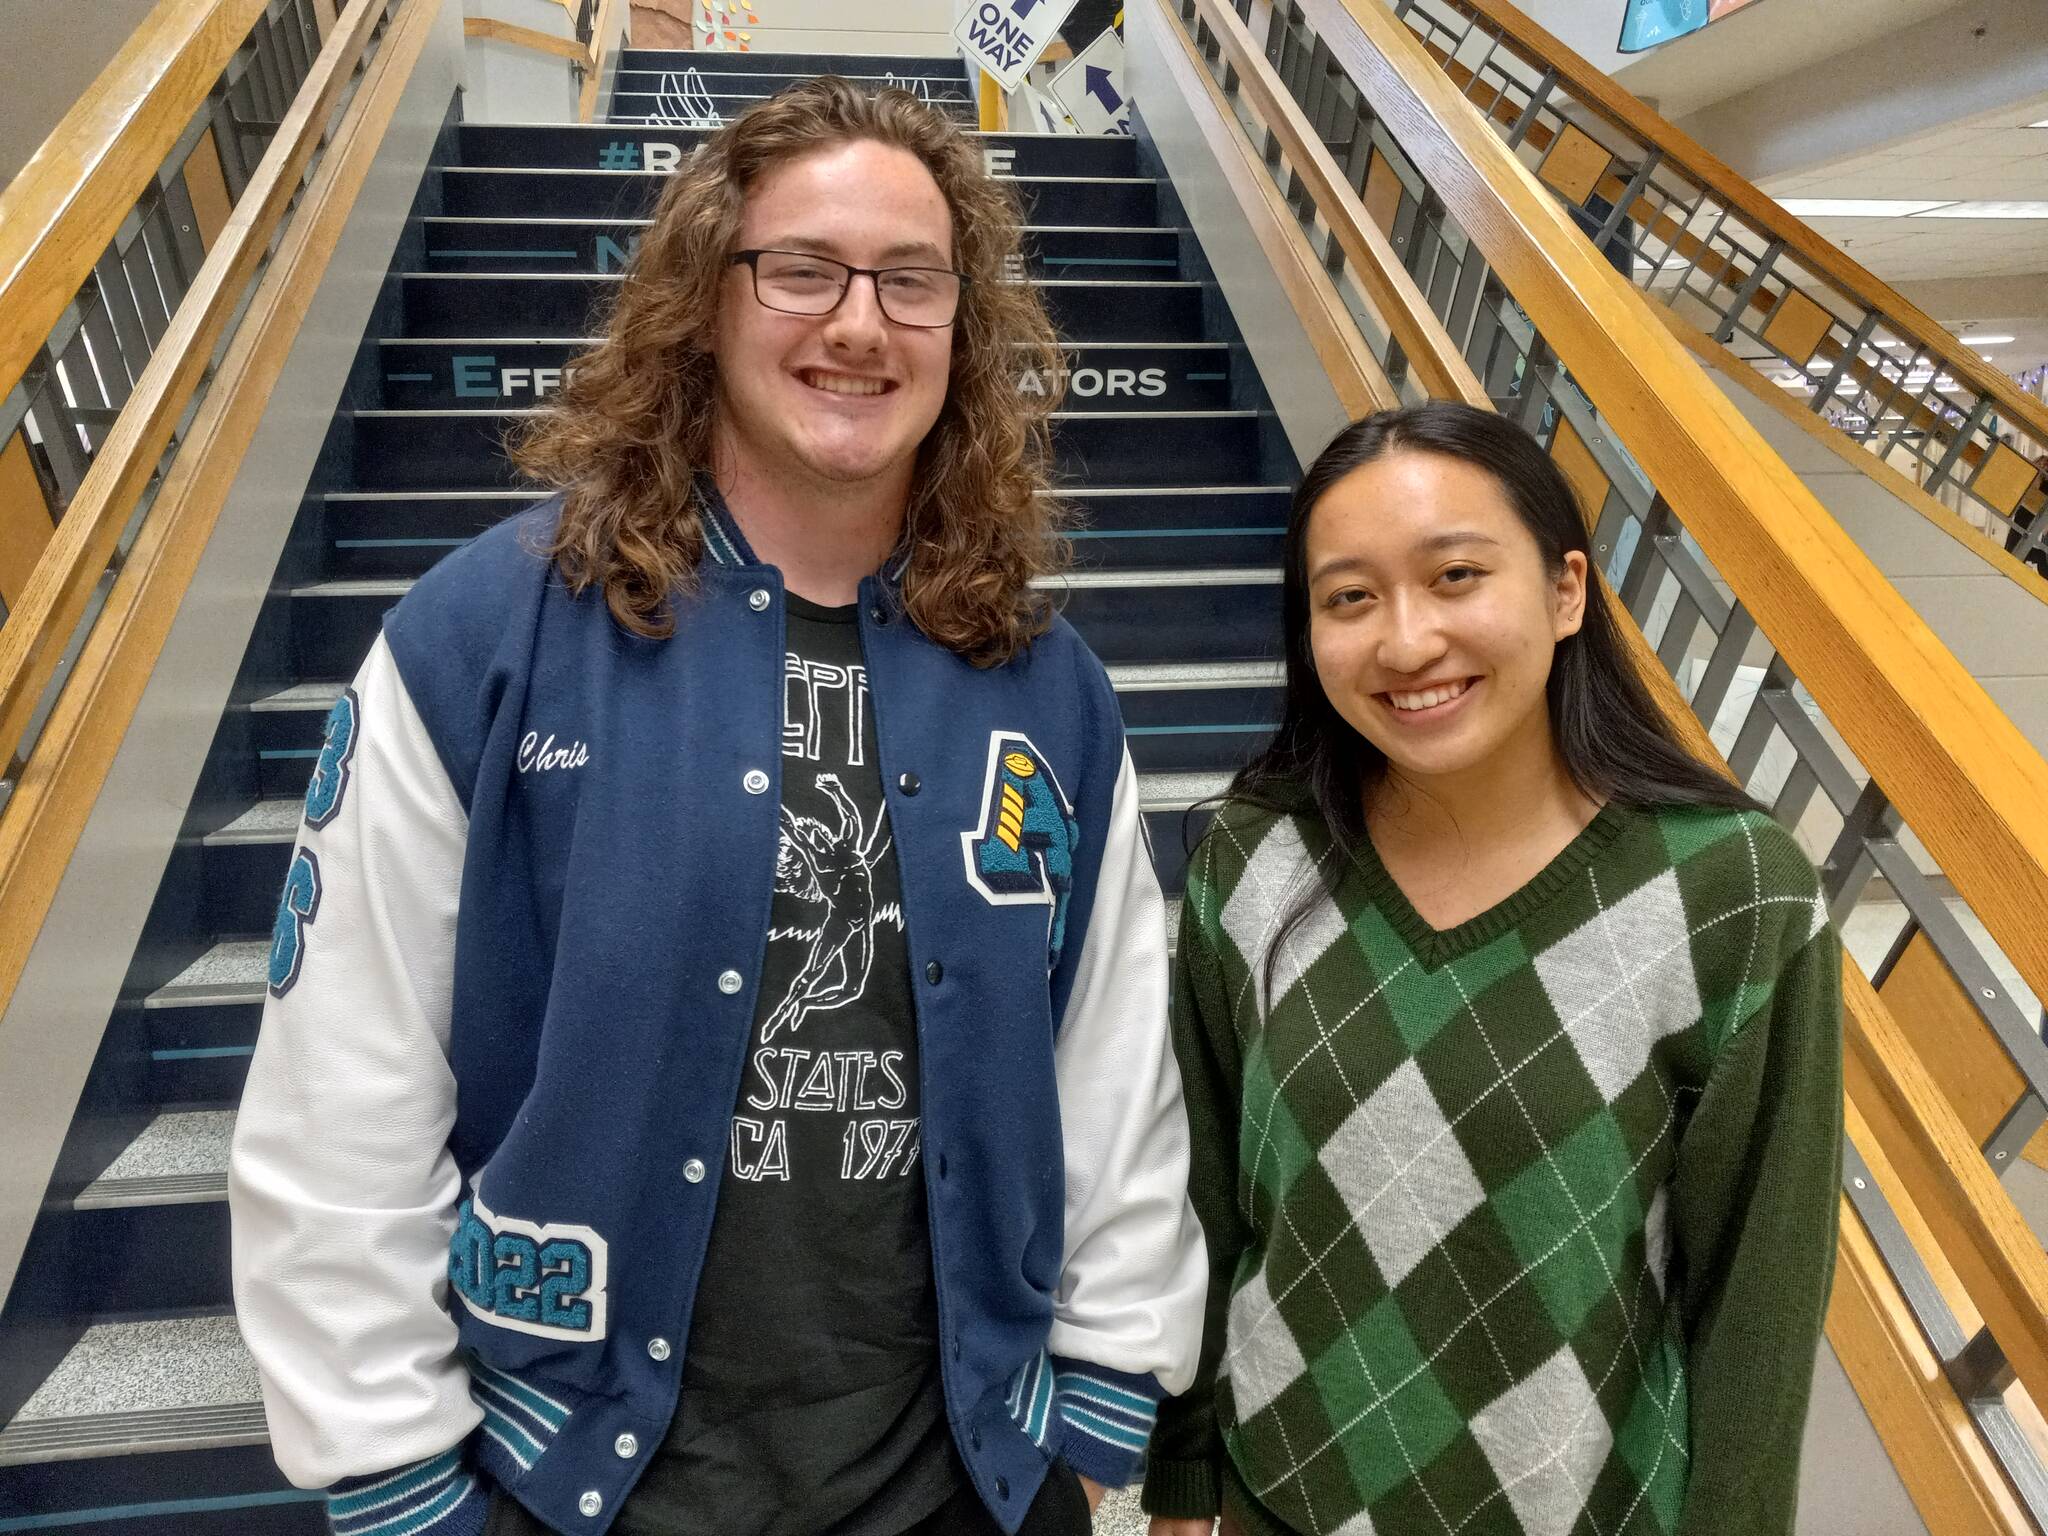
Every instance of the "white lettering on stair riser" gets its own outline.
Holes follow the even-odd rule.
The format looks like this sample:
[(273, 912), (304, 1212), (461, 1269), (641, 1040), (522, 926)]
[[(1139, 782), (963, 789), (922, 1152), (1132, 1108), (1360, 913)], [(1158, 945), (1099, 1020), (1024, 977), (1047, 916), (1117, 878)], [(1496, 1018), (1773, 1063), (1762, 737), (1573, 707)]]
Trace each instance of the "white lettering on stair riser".
[[(568, 370), (560, 366), (499, 367), (494, 354), (461, 354), (452, 358), (453, 392), (457, 398), (504, 398), (530, 394), (539, 399), (559, 391)], [(1165, 369), (1083, 368), (1059, 373), (1027, 369), (1018, 376), (1017, 389), (1022, 395), (1046, 397), (1057, 378), (1064, 378), (1069, 393), (1078, 398), (1115, 397), (1157, 398), (1167, 394), (1168, 382)]]
[(1064, 377), (1069, 394), (1079, 398), (1116, 397), (1158, 398), (1167, 392), (1168, 384), (1165, 370), (1157, 368), (1139, 370), (1082, 368), (1071, 372), (1027, 370), (1018, 379), (1019, 394), (1044, 397), (1051, 394), (1053, 384)]
[(558, 747), (552, 732), (542, 741), (537, 732), (529, 731), (522, 739), (517, 755), (517, 772), (527, 773), (577, 769), (588, 764), (589, 756), (586, 746), (579, 740)]

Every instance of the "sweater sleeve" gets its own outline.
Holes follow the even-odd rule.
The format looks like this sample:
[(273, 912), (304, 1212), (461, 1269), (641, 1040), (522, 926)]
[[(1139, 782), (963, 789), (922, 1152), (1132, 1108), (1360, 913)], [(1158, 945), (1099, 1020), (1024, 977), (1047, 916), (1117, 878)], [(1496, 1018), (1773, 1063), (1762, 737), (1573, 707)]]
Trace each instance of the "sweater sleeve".
[(259, 1369), (273, 1451), (286, 1477), (301, 1487), (333, 1486), (329, 1512), (338, 1533), (400, 1528), (433, 1536), (467, 1536), (482, 1529), (486, 1501), (462, 1449), (480, 1420), (446, 1303), (448, 1247), (461, 1179), (447, 1144), (455, 1108), (455, 1082), (447, 1057), (456, 912), (467, 826), (463, 807), (419, 719), (386, 643), (380, 638), (330, 719), (271, 945), (266, 1009), (238, 1116), (228, 1183), (238, 1324)]
[(1840, 1191), (1843, 1106), (1839, 942), (1815, 903), (1785, 925), (1767, 1000), (1724, 1042), (1680, 1146), (1673, 1190), (1673, 1222), (1689, 1380), (1691, 1461), (1679, 1536), (1738, 1531), (1750, 1536), (1791, 1536), (1797, 1506), (1799, 1457), (1835, 1258)]
[(1199, 849), (1190, 872), (1180, 922), (1171, 1007), (1174, 1048), (1180, 1064), (1191, 1139), (1190, 1196), (1208, 1244), (1209, 1271), (1201, 1349), (1194, 1383), (1185, 1393), (1162, 1404), (1152, 1438), (1142, 1503), (1148, 1513), (1174, 1518), (1203, 1518), (1220, 1512), (1223, 1450), (1216, 1408), (1217, 1379), (1223, 1356), (1230, 1283), (1250, 1238), (1237, 1198), (1242, 1063), (1221, 959), (1220, 904), (1214, 878), (1216, 840), (1211, 838)]

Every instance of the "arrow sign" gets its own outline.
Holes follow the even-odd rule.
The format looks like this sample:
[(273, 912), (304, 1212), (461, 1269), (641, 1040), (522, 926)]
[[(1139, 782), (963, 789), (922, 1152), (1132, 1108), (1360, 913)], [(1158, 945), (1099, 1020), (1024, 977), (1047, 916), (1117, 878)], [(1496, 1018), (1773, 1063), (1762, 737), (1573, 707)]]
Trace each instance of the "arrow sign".
[(971, 0), (953, 33), (970, 65), (994, 77), (1006, 93), (1015, 90), (1027, 71), (1052, 40), (1078, 0)]
[(1063, 109), (1027, 82), (1018, 87), (1017, 98), (1027, 109), (1032, 125), (1036, 131), (1051, 134), (1071, 134), (1076, 131), (1066, 118)]
[(1108, 113), (1114, 115), (1124, 105), (1124, 99), (1112, 82), (1112, 76), (1109, 70), (1090, 64), (1085, 67), (1085, 94), (1096, 99)]
[(1113, 26), (1097, 36), (1050, 82), (1049, 93), (1082, 133), (1099, 135), (1130, 134), (1130, 100), (1123, 84), (1123, 44)]

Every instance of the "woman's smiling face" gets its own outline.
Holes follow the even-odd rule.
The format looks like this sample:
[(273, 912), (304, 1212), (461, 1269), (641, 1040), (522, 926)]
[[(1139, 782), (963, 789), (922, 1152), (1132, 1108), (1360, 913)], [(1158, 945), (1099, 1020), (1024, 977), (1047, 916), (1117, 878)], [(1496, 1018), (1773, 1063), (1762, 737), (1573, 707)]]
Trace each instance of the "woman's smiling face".
[(1304, 544), (1313, 664), (1323, 689), (1338, 713), (1385, 755), (1393, 771), (1419, 782), (1486, 766), (1533, 728), (1547, 741), (1546, 689), (1556, 643), (1579, 630), (1585, 598), (1586, 557), (1569, 551), (1560, 570), (1546, 572), (1538, 545), (1495, 478), (1485, 470), (1439, 453), (1397, 447), (1344, 476), (1327, 490), (1310, 513)]

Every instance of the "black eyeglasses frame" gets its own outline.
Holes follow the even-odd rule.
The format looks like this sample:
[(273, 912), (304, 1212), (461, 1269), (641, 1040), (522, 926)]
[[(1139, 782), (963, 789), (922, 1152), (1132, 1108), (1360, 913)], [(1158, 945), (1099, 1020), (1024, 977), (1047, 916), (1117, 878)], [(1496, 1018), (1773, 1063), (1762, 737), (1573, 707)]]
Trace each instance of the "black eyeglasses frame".
[[(957, 322), (960, 303), (972, 281), (968, 274), (949, 268), (903, 265), (880, 268), (863, 268), (811, 251), (798, 251), (781, 248), (750, 248), (731, 253), (728, 265), (744, 265), (749, 268), (754, 296), (757, 302), (778, 313), (796, 314), (809, 318), (821, 318), (831, 315), (845, 300), (855, 278), (866, 275), (872, 280), (878, 306), (890, 323), (914, 329), (945, 329)], [(832, 306), (822, 311), (792, 311), (768, 302), (760, 295), (758, 261), (764, 255), (779, 255), (808, 258), (842, 268), (849, 274)], [(879, 280), (882, 275), (899, 271), (948, 274), (955, 277), (959, 285), (953, 313), (946, 321), (934, 323), (907, 322), (896, 318), (890, 311)]]

